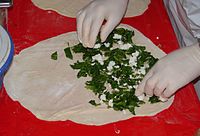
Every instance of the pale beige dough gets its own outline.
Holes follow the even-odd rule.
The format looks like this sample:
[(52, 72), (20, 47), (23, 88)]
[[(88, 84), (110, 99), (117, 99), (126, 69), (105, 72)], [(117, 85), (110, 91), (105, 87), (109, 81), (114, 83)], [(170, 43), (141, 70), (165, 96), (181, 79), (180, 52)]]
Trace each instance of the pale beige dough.
[[(22, 105), (34, 114), (38, 118), (43, 120), (54, 121), (63, 120), (61, 121), (70, 120), (81, 124), (96, 125), (101, 125), (109, 123), (123, 120), (138, 116), (149, 116), (154, 115), (167, 108), (173, 103), (173, 97), (164, 103), (149, 104), (147, 103), (136, 109), (136, 116), (132, 115), (130, 112), (126, 111), (126, 113), (119, 111), (115, 111), (104, 106), (95, 107), (87, 102), (92, 99), (96, 99), (96, 97), (91, 91), (84, 88), (86, 79), (84, 78), (77, 79), (76, 74), (78, 73), (73, 70), (69, 65), (82, 57), (78, 55), (73, 61), (69, 59), (65, 58), (63, 49), (67, 47), (68, 41), (70, 46), (78, 43), (76, 32), (70, 32), (40, 42), (33, 46), (23, 50), (19, 54), (15, 56), (11, 67), (8, 72), (5, 76), (4, 84), (7, 92), (10, 97), (15, 101), (19, 101), (21, 105)], [(159, 58), (165, 55), (165, 53), (152, 43), (152, 42), (136, 29), (123, 25), (121, 26), (124, 27), (135, 30), (135, 35), (133, 39), (135, 43), (141, 44), (146, 46), (148, 51), (152, 52), (154, 56)], [(51, 60), (51, 54), (56, 51), (58, 51), (58, 60)]]
[[(32, 0), (33, 3), (38, 7), (45, 10), (52, 10), (57, 12), (62, 15), (70, 17), (76, 17), (77, 12), (92, 1), (93, 0)], [(138, 16), (142, 14), (148, 9), (148, 5), (150, 4), (150, 0), (129, 0), (129, 3), (127, 11), (125, 15), (127, 17), (129, 17)]]

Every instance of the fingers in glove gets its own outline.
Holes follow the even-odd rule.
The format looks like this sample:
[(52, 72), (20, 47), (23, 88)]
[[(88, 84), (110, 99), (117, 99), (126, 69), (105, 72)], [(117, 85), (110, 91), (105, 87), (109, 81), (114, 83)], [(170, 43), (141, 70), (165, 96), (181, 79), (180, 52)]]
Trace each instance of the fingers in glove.
[(90, 17), (85, 17), (83, 21), (82, 28), (82, 38), (83, 46), (88, 47), (89, 47), (89, 35), (92, 22), (92, 18)]
[(153, 75), (147, 80), (146, 81), (144, 88), (144, 91), (147, 95), (152, 96), (153, 96), (155, 87), (158, 81), (158, 80), (157, 76)]
[(158, 80), (157, 84), (155, 86), (153, 93), (157, 96), (161, 96), (166, 88), (167, 86), (167, 82), (161, 79), (162, 80)]
[(116, 27), (120, 20), (118, 21), (117, 19), (113, 18), (109, 17), (111, 18), (108, 18), (108, 19), (104, 26), (102, 26), (100, 36), (103, 43), (106, 39), (107, 39), (108, 35), (112, 32), (115, 27)]
[(85, 13), (82, 12), (82, 10), (78, 12), (76, 17), (77, 31), (78, 39), (82, 44), (82, 29), (83, 21), (85, 17)]
[(138, 96), (142, 95), (144, 92), (144, 88), (147, 80), (153, 75), (153, 71), (151, 69), (145, 76), (142, 81), (138, 86), (135, 92), (135, 95)]
[(172, 89), (169, 85), (164, 91), (162, 95), (163, 98), (168, 98), (172, 96), (176, 91), (175, 89)]
[(97, 37), (101, 27), (104, 20), (104, 18), (102, 17), (97, 18), (99, 19), (94, 19), (91, 25), (91, 27), (89, 35), (89, 45), (87, 45), (91, 48), (94, 47)]

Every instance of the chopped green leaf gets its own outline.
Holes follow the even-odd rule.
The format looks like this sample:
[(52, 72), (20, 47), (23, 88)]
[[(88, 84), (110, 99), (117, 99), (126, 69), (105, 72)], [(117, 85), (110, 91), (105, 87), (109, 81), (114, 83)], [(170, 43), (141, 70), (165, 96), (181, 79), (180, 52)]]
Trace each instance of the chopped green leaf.
[(153, 104), (154, 103), (160, 102), (159, 98), (158, 97), (154, 95), (155, 96), (153, 96), (149, 98), (149, 102)]
[(90, 100), (89, 103), (95, 106), (97, 106), (102, 105), (100, 103), (98, 104), (94, 101), (96, 100)]
[(64, 49), (65, 55), (67, 58), (72, 59), (73, 59), (73, 58), (70, 47), (68, 47)]
[[(104, 96), (103, 101), (107, 106), (108, 108), (112, 108), (117, 111), (129, 110), (133, 114), (135, 114), (135, 108), (136, 108), (145, 103), (145, 102), (140, 100), (134, 95), (136, 87), (140, 83), (145, 75), (156, 62), (158, 59), (153, 57), (150, 52), (146, 51), (144, 46), (138, 46), (132, 42), (132, 36), (134, 36), (134, 31), (122, 28), (117, 28), (110, 34), (103, 44), (100, 39), (100, 34), (97, 38), (96, 44), (101, 44), (100, 48), (86, 48), (80, 43), (71, 47), (66, 47), (65, 52), (67, 58), (73, 59), (72, 55), (71, 50), (76, 54), (80, 53), (82, 56), (82, 60), (78, 61), (71, 65), (72, 69), (78, 70), (77, 78), (84, 77), (90, 77), (90, 80), (85, 82), (85, 88), (92, 91), (100, 100), (103, 93)], [(120, 42), (125, 44), (127, 43), (133, 45), (129, 49), (125, 50), (118, 48), (113, 47)], [(148, 100), (152, 103), (160, 102), (159, 100), (155, 95)], [(101, 105), (95, 102), (95, 100), (92, 100), (88, 102), (95, 106)], [(112, 37), (116, 34), (121, 35), (121, 39), (115, 39)], [(134, 60), (134, 54), (139, 54), (135, 58), (135, 63)], [(96, 55), (101, 57), (94, 58)], [(129, 64), (133, 62), (133, 65)], [(145, 65), (149, 65), (146, 68)], [(142, 70), (144, 72), (138, 72)], [(98, 63), (103, 62), (104, 63)]]
[(57, 60), (58, 58), (58, 56), (57, 51), (51, 54), (51, 59), (53, 60)]

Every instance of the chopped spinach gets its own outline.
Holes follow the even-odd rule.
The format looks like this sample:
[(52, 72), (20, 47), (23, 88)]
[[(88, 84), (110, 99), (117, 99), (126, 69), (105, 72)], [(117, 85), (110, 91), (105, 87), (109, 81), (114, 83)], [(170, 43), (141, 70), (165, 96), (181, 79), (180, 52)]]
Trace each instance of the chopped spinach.
[(159, 98), (156, 96), (154, 95), (149, 98), (149, 102), (153, 104), (154, 103), (160, 102)]
[(72, 59), (73, 59), (73, 58), (70, 47), (68, 47), (64, 49), (65, 55), (67, 58)]
[(95, 106), (99, 106), (100, 104), (101, 103), (98, 104), (94, 101), (96, 100), (90, 100), (89, 103)]
[(57, 60), (58, 58), (58, 56), (57, 51), (51, 54), (51, 59), (53, 60)]
[[(150, 52), (147, 52), (143, 46), (138, 46), (132, 42), (132, 36), (134, 36), (134, 32), (123, 28), (117, 28), (110, 34), (104, 43), (101, 42), (99, 34), (97, 38), (96, 44), (101, 44), (101, 48), (86, 48), (80, 43), (72, 47), (68, 47), (64, 49), (67, 58), (73, 59), (71, 51), (75, 54), (80, 53), (82, 54), (82, 60), (78, 61), (71, 65), (72, 69), (78, 70), (77, 78), (90, 76), (91, 80), (85, 82), (85, 87), (93, 92), (102, 102), (106, 104), (108, 108), (112, 108), (118, 111), (129, 110), (133, 114), (135, 114), (135, 109), (146, 102), (140, 100), (134, 95), (136, 87), (142, 80), (145, 75), (150, 69), (157, 61), (158, 59), (153, 57)], [(131, 47), (127, 49), (113, 48), (113, 44), (118, 44), (119, 41), (124, 44), (128, 43)], [(103, 64), (93, 58), (96, 54), (104, 57)], [(159, 101), (158, 97), (154, 96), (148, 100), (152, 103), (160, 102)], [(95, 106), (101, 105), (101, 103), (96, 104), (95, 100), (90, 100), (89, 103)], [(114, 39), (113, 37), (116, 33), (122, 37), (119, 39)], [(134, 58), (134, 55), (138, 55), (135, 57), (136, 65), (134, 62), (130, 62), (130, 57)], [(105, 100), (101, 100), (101, 95), (105, 96)], [(114, 63), (111, 67), (110, 62)], [(109, 44), (109, 47), (104, 45)], [(148, 64), (147, 68), (144, 66)]]

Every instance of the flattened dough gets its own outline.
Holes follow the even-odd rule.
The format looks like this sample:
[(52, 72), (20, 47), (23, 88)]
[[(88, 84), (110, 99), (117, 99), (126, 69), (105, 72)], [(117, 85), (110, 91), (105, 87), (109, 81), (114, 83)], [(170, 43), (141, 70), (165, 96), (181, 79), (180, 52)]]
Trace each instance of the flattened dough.
[[(38, 7), (45, 10), (52, 10), (57, 12), (62, 15), (70, 17), (76, 17), (77, 12), (92, 1), (93, 0), (49, 0), (32, 0), (33, 3)], [(150, 0), (129, 0), (129, 3), (127, 11), (125, 15), (127, 17), (129, 17), (138, 16), (142, 14), (148, 9), (148, 5), (150, 4)]]
[[(132, 115), (128, 110), (125, 115), (122, 111), (115, 111), (104, 106), (95, 107), (87, 102), (92, 99), (96, 99), (96, 97), (91, 91), (84, 89), (85, 78), (76, 79), (77, 72), (72, 69), (69, 65), (71, 64), (82, 56), (77, 56), (73, 61), (69, 59), (65, 58), (63, 49), (67, 47), (68, 41), (70, 46), (78, 43), (76, 32), (70, 32), (40, 42), (33, 46), (23, 50), (19, 54), (15, 56), (11, 67), (6, 75), (5, 74), (4, 84), (8, 94), (13, 100), (18, 101), (26, 108), (32, 112), (36, 117), (43, 120), (54, 121), (63, 120), (61, 121), (70, 120), (81, 124), (94, 125), (101, 125), (122, 120), (128, 119), (132, 117), (141, 116), (149, 116), (154, 115), (167, 108), (173, 103), (173, 97), (164, 103), (149, 104), (147, 103), (136, 109), (136, 116)], [(133, 39), (135, 43), (146, 45), (148, 51), (151, 51), (154, 56), (160, 58), (166, 54), (157, 47), (147, 38), (141, 33), (137, 30), (128, 26), (123, 25), (121, 26), (134, 30), (135, 34)], [(51, 54), (56, 51), (58, 51), (58, 60), (51, 60)]]

